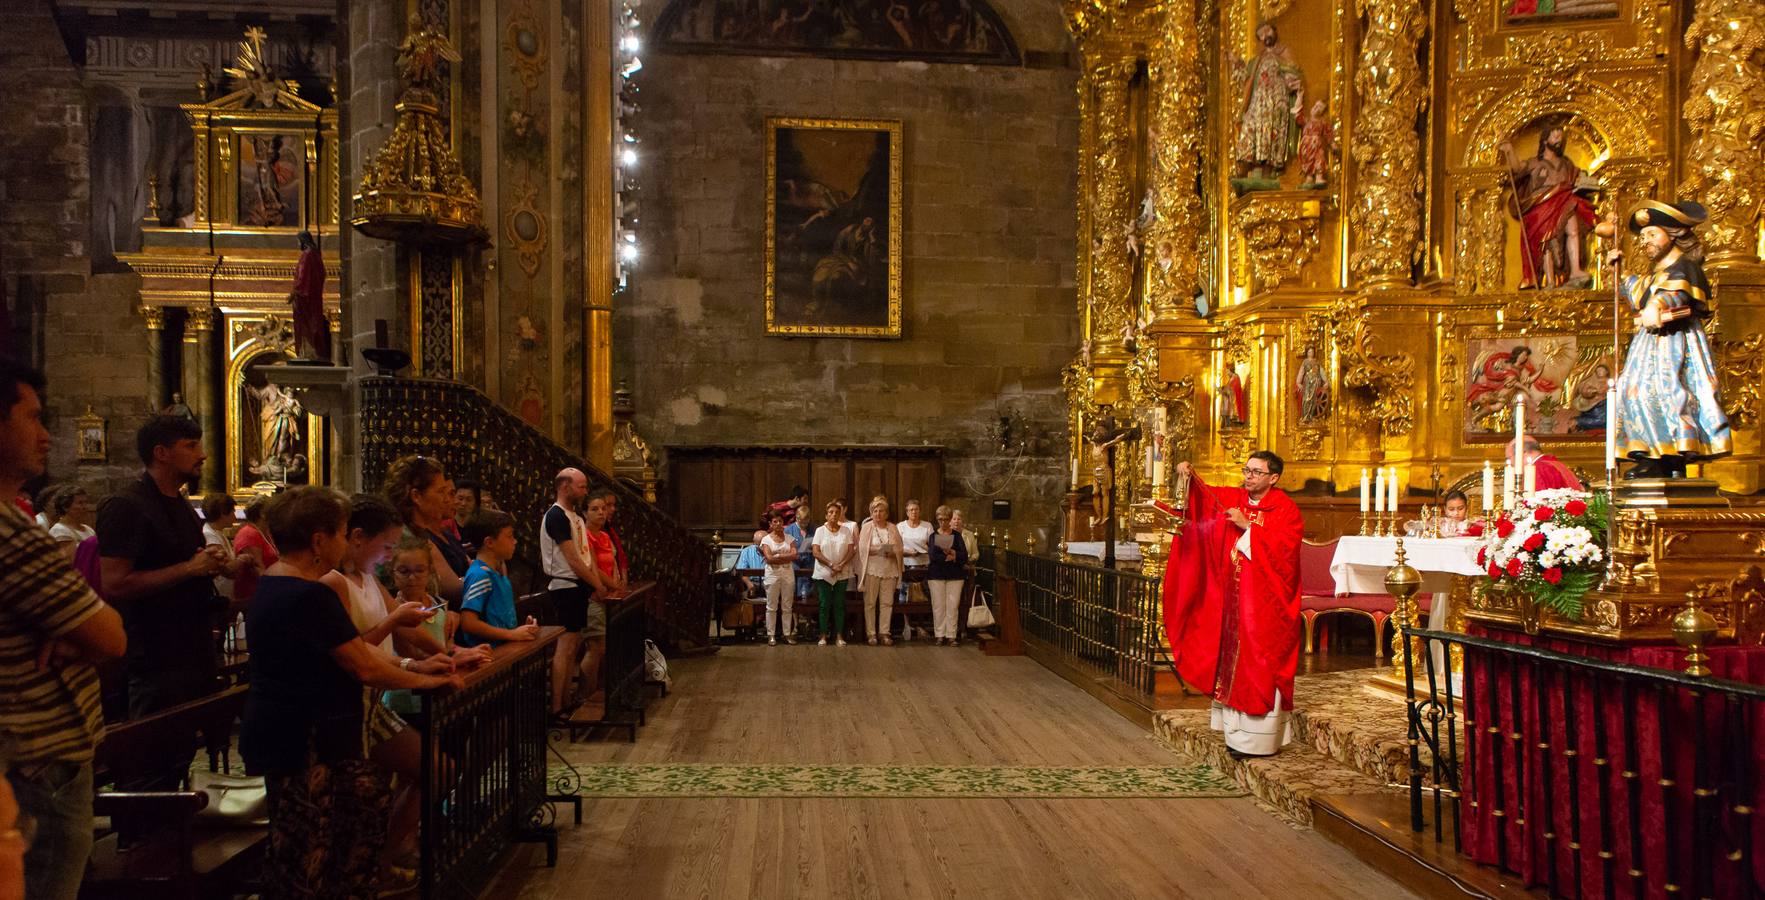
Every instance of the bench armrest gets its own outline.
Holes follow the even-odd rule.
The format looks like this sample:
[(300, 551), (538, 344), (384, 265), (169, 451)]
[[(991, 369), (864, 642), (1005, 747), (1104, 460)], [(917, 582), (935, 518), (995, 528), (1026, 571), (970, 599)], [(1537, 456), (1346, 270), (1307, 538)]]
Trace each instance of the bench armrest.
[(93, 807), (94, 815), (128, 819), (157, 818), (169, 824), (191, 817), (208, 805), (209, 799), (207, 793), (180, 791), (176, 792), (100, 792), (95, 795)]

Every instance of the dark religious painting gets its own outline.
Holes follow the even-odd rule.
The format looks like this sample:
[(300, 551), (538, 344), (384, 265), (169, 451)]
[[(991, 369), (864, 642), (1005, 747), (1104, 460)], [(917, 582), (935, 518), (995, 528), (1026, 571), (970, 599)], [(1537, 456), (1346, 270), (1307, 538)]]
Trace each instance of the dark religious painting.
[(301, 205), (304, 191), (305, 164), (303, 158), (303, 137), (297, 134), (241, 133), (239, 139), (238, 225), (263, 227), (292, 227), (303, 225)]
[(771, 118), (767, 119), (766, 326), (768, 334), (897, 337), (901, 336), (901, 122), (893, 121)]
[(1618, 0), (1503, 0), (1505, 20), (1512, 25), (1563, 19), (1596, 18), (1614, 17), (1620, 12)]
[(657, 20), (656, 31), (662, 49), (679, 52), (739, 53), (761, 55), (801, 55), (1013, 65), (1020, 63), (1017, 47), (1001, 18), (982, 0), (687, 0), (672, 0)]

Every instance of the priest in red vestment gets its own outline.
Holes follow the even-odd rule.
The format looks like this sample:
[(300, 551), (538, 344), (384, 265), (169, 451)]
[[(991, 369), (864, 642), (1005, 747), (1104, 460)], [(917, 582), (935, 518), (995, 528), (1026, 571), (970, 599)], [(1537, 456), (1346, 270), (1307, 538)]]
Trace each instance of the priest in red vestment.
[(1292, 499), (1276, 486), (1284, 466), (1280, 457), (1270, 451), (1257, 451), (1244, 463), (1242, 488), (1207, 486), (1186, 461), (1176, 471), (1189, 479), (1187, 523), (1172, 547), (1163, 588), (1163, 613), (1176, 671), (1192, 688), (1212, 690), (1213, 727), (1223, 732), (1228, 749), (1234, 756), (1271, 756), (1291, 739), (1288, 717), (1293, 708), (1293, 686), (1300, 645), (1299, 586), (1299, 547), (1303, 533), (1302, 514)]
[[(1542, 490), (1566, 488), (1585, 492), (1586, 487), (1569, 467), (1551, 454), (1543, 453), (1537, 439), (1527, 435), (1525, 439), (1525, 464), (1535, 467), (1535, 489)], [(1512, 460), (1514, 448), (1510, 440), (1506, 447), (1507, 459)]]

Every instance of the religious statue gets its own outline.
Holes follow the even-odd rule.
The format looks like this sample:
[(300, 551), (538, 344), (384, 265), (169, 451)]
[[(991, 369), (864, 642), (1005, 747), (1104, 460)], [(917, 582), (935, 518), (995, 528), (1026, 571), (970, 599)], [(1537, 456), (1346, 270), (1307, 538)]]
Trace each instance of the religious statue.
[(1302, 74), (1288, 47), (1279, 43), (1275, 25), (1265, 22), (1256, 29), (1255, 36), (1263, 49), (1242, 68), (1244, 85), (1239, 107), (1240, 120), (1234, 148), (1235, 159), (1243, 171), (1243, 177), (1232, 180), (1239, 190), (1263, 190), (1277, 188), (1279, 176), (1293, 152), (1304, 95)]
[(1599, 189), (1597, 184), (1566, 155), (1566, 130), (1560, 125), (1548, 125), (1541, 131), (1535, 158), (1516, 160), (1511, 143), (1505, 141), (1498, 146), (1511, 179), (1512, 203), (1508, 212), (1521, 221), (1522, 288), (1584, 288), (1592, 283), (1583, 263), (1583, 239), (1596, 222), (1593, 206), (1580, 192)]
[[(1732, 451), (1730, 428), (1721, 403), (1715, 363), (1702, 322), (1710, 317), (1710, 286), (1702, 267), (1704, 249), (1694, 227), (1706, 220), (1706, 210), (1698, 203), (1687, 201), (1670, 204), (1646, 200), (1632, 211), (1628, 225), (1653, 265), (1650, 275), (1625, 277), (1622, 286), (1637, 327), (1621, 370), (1616, 418), (1618, 453), (1636, 462), (1624, 478), (1684, 477), (1687, 464), (1726, 455)], [(1614, 248), (1607, 259), (1616, 264), (1623, 252)]]
[(1306, 190), (1323, 188), (1327, 186), (1327, 173), (1334, 140), (1334, 127), (1326, 115), (1325, 101), (1318, 100), (1312, 106), (1301, 127), (1298, 149), (1302, 176), (1300, 188)]
[(171, 397), (171, 403), (159, 411), (161, 415), (173, 416), (195, 422), (196, 417), (192, 409), (184, 401), (180, 392), (174, 392)]
[(1221, 392), (1221, 406), (1222, 424), (1227, 427), (1241, 427), (1248, 424), (1248, 401), (1241, 377), (1235, 365), (1229, 363), (1226, 368), (1226, 379)]
[(298, 447), (299, 431), (299, 418), (304, 411), (299, 402), (292, 394), (274, 383), (266, 380), (262, 386), (246, 385), (246, 390), (256, 398), (259, 404), (261, 461), (251, 470), (257, 474), (264, 474), (272, 469), (285, 472), (293, 468)]
[(406, 84), (414, 88), (434, 90), (441, 86), (441, 63), (460, 63), (461, 57), (442, 32), (426, 23), (421, 15), (413, 13), (408, 19), (406, 36), (399, 46), (397, 61)]
[(1315, 348), (1307, 347), (1300, 365), (1296, 382), (1300, 407), (1300, 422), (1309, 423), (1322, 419), (1328, 415), (1331, 401), (1331, 388), (1322, 365), (1316, 358)]
[(325, 269), (322, 255), (312, 234), (303, 230), (299, 235), (300, 255), (296, 264), (294, 285), (289, 297), (292, 306), (296, 344), (304, 359), (329, 363), (331, 358), (331, 344), (329, 327), (324, 308), (324, 295)]

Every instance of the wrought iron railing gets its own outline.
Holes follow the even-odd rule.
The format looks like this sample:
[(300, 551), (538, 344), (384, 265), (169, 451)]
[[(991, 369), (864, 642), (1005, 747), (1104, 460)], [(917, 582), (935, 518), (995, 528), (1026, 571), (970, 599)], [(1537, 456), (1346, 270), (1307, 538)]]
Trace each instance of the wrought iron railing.
[(555, 495), (555, 473), (568, 466), (586, 472), (592, 487), (610, 487), (618, 496), (618, 511), (612, 524), (628, 554), (631, 580), (657, 583), (648, 602), (650, 637), (674, 653), (708, 648), (712, 601), (712, 548), (654, 505), (645, 502), (640, 492), (587, 463), (471, 386), (444, 380), (371, 377), (361, 380), (362, 471), (365, 490), (377, 490), (389, 464), (400, 456), (419, 452), (439, 459), (453, 478), (474, 478), (516, 522), (522, 562), (530, 572), (538, 569), (538, 525)]
[(513, 841), (528, 840), (548, 843), (548, 861), (555, 862), (556, 841), (547, 794), (547, 763), (551, 648), (563, 628), (545, 628), (538, 641), (502, 645), (490, 665), (466, 675), (463, 690), (421, 692), (422, 711), (412, 718), (422, 739), (420, 894), (426, 900), (475, 897), (501, 862), (502, 851)]
[[(1422, 629), (1406, 629), (1403, 664), (1413, 683), (1408, 700), (1411, 825), (1416, 833), (1431, 829), (1437, 843), (1450, 834), (1456, 850), (1547, 888), (1554, 897), (1630, 896), (1765, 897), (1765, 837), (1753, 822), (1765, 792), (1758, 765), (1764, 760), (1765, 687), (1658, 668), (1584, 657), (1497, 639)], [(1451, 647), (1463, 651), (1463, 675), (1443, 671)]]
[(983, 562), (997, 562), (996, 575), (1015, 579), (1020, 623), (1025, 640), (1059, 656), (1064, 663), (1113, 680), (1124, 692), (1149, 703), (1154, 693), (1161, 610), (1158, 579), (1140, 574), (1009, 551), (983, 548)]

